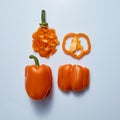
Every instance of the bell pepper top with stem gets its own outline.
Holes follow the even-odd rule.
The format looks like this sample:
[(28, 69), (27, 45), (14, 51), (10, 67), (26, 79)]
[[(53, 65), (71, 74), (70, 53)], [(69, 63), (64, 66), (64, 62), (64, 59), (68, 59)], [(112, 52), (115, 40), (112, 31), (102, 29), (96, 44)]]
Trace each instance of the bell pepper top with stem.
[(36, 67), (37, 66), (39, 66), (39, 61), (36, 56), (32, 55), (29, 56), (30, 59), (34, 59)]
[(46, 14), (45, 10), (42, 10), (41, 13), (41, 21), (40, 26), (43, 27), (48, 27), (48, 23), (46, 21)]

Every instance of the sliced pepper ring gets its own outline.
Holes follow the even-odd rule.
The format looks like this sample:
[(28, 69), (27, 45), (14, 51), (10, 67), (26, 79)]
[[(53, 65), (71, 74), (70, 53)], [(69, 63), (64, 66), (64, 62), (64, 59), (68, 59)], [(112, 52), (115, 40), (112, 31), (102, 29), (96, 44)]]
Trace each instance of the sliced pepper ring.
[[(67, 33), (69, 34), (65, 35), (64, 40), (63, 38), (62, 48), (65, 53), (72, 56), (73, 57), (77, 59), (79, 59), (83, 57), (85, 55), (89, 53), (91, 49), (91, 45), (89, 37), (85, 34), (83, 33), (77, 33), (79, 34), (71, 33)], [(71, 37), (76, 39), (78, 42), (79, 38), (84, 38), (86, 40), (87, 44), (87, 46), (88, 46), (86, 50), (81, 48), (80, 51), (81, 51), (79, 55), (78, 53), (78, 55), (74, 53), (75, 52), (67, 49), (66, 48), (66, 42), (70, 37), (71, 39)], [(77, 43), (76, 44), (77, 46)], [(81, 45), (81, 47), (82, 47), (82, 46)], [(76, 49), (76, 51), (77, 51), (77, 50)]]

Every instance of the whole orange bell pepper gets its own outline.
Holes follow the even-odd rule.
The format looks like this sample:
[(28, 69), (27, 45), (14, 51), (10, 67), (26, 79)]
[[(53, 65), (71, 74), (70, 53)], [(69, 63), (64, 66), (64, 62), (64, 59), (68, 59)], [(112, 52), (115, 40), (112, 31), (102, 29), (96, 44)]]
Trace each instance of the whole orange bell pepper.
[(39, 65), (39, 63), (38, 59), (33, 55), (28, 56), (32, 59), (34, 59), (35, 63), (35, 65), (32, 65), (26, 66), (25, 71), (25, 88), (27, 93), (29, 97), (35, 100), (40, 100), (46, 97), (50, 94), (52, 87), (52, 75), (51, 68), (49, 66), (42, 64), (43, 65)]
[(90, 81), (90, 73), (88, 68), (80, 66), (81, 65), (76, 65), (66, 64), (61, 66), (60, 66), (58, 70), (58, 87), (63, 91), (68, 91), (72, 90), (77, 92), (78, 91), (82, 91), (89, 87)]

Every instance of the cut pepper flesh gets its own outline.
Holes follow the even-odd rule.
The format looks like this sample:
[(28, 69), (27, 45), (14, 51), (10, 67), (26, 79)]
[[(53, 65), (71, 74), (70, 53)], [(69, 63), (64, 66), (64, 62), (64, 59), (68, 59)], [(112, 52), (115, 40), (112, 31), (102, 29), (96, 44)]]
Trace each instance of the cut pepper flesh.
[(33, 42), (32, 46), (34, 51), (40, 53), (38, 54), (42, 57), (47, 57), (47, 58), (51, 56), (49, 55), (53, 55), (57, 50), (56, 47), (59, 43), (59, 41), (55, 32), (55, 29), (47, 28), (42, 27), (44, 28), (39, 28), (35, 33), (34, 32), (32, 36), (33, 38)]
[[(91, 48), (91, 44), (89, 38), (86, 34), (82, 33), (74, 34), (76, 33), (67, 33), (69, 34), (65, 35), (64, 40), (63, 38), (62, 48), (65, 53), (72, 56), (73, 57), (77, 59), (83, 58), (82, 57), (90, 52)], [(88, 49), (84, 49), (84, 45), (83, 47), (80, 40), (80, 38), (84, 38), (86, 42), (88, 47), (86, 48)], [(70, 48), (69, 50), (67, 49), (66, 48), (66, 41), (70, 38), (72, 37)], [(80, 53), (78, 54), (75, 53), (78, 51), (80, 51)]]
[(52, 55), (57, 51), (56, 47), (59, 43), (59, 41), (57, 37), (55, 29), (50, 28), (48, 27), (48, 23), (46, 23), (45, 14), (45, 10), (42, 10), (41, 14), (41, 18), (42, 22), (40, 25), (40, 26), (37, 31), (33, 33), (32, 37), (33, 39), (32, 43), (32, 47), (35, 52), (38, 52), (41, 57), (44, 57), (48, 58)]
[(83, 45), (82, 47), (81, 42), (78, 38), (77, 40), (77, 37), (73, 37), (71, 41), (70, 50), (71, 52), (75, 52), (79, 50), (83, 50)]

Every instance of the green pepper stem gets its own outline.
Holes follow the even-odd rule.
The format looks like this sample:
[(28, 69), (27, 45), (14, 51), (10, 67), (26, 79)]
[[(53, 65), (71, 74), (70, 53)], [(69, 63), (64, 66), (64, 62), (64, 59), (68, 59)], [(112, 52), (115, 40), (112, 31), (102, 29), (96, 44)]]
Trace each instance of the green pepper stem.
[(47, 27), (48, 25), (48, 23), (46, 23), (46, 15), (45, 17), (46, 13), (45, 10), (42, 10), (41, 13), (41, 22), (43, 22), (39, 24), (43, 27)]
[(39, 61), (36, 56), (32, 55), (29, 56), (30, 59), (34, 59), (36, 67), (37, 66), (39, 66)]

